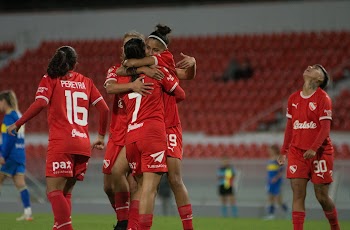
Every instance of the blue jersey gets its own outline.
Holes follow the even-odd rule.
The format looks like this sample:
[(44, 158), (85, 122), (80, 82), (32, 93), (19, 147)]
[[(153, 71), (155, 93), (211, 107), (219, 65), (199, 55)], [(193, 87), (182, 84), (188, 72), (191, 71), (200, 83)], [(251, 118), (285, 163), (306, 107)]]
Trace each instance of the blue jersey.
[[(267, 165), (268, 183), (268, 184), (272, 184), (272, 179), (277, 176), (280, 172), (283, 172), (284, 168), (284, 167), (279, 165), (277, 161), (278, 160), (269, 160)], [(282, 180), (282, 177), (280, 177), (276, 182), (275, 180), (274, 184), (280, 184)]]
[(4, 161), (10, 160), (15, 161), (15, 162), (24, 164), (25, 162), (25, 154), (24, 131), (24, 126), (22, 126), (16, 135), (17, 136), (12, 136), (8, 134), (7, 133), (7, 127), (14, 123), (20, 118), (21, 114), (14, 110), (5, 115), (1, 126), (2, 140), (2, 144), (0, 150), (0, 152), (1, 156), (6, 160)]
[(235, 171), (233, 167), (220, 167), (217, 172), (217, 174), (219, 181), (219, 186), (223, 186), (227, 189), (231, 187), (233, 187), (233, 183), (235, 175)]

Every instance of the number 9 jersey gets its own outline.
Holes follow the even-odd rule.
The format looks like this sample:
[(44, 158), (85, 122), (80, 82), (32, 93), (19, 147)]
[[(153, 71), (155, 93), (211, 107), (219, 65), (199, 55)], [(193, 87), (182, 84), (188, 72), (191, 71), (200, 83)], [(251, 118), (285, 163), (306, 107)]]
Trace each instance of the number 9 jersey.
[(69, 72), (66, 76), (53, 79), (45, 75), (42, 78), (36, 93), (35, 99), (44, 99), (48, 104), (48, 114), (49, 136), (48, 153), (61, 154), (61, 153), (72, 154), (78, 154), (88, 156), (91, 154), (90, 143), (88, 131), (88, 112), (90, 105), (94, 105), (103, 99), (100, 93), (93, 83), (92, 80), (76, 72)]

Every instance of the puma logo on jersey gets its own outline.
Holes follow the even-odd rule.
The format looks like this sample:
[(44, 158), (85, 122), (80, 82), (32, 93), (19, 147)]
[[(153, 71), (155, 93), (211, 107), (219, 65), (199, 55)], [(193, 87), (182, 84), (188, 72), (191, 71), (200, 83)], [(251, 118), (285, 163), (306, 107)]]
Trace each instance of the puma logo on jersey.
[(174, 151), (175, 146), (171, 147), (172, 146), (168, 146), (168, 149), (172, 151), (173, 153)]
[(291, 103), (293, 104), (291, 105), (297, 109), (298, 103), (294, 104), (295, 103)]
[(323, 180), (324, 178), (324, 173), (321, 174), (321, 173), (317, 174), (316, 175), (316, 176), (321, 177)]
[(150, 155), (154, 160), (154, 162), (159, 162), (160, 164), (163, 160), (165, 151), (161, 151)]

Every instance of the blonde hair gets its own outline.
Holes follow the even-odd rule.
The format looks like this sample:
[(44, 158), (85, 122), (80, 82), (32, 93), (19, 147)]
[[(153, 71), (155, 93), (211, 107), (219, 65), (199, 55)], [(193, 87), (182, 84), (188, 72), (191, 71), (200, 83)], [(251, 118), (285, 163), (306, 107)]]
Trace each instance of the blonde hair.
[(123, 39), (124, 40), (129, 37), (135, 38), (139, 38), (143, 40), (143, 41), (145, 40), (145, 36), (142, 34), (134, 30), (132, 30), (130, 31), (125, 33)]
[(14, 91), (12, 90), (4, 90), (6, 91), (1, 91), (0, 94), (0, 100), (5, 100), (8, 105), (13, 109), (17, 111), (18, 111), (18, 103), (16, 95)]

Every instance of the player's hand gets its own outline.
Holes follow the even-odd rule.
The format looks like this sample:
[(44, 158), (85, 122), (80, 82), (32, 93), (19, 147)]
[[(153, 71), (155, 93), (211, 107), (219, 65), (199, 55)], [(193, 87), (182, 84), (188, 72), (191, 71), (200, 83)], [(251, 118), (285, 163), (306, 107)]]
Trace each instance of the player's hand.
[(1, 156), (0, 159), (0, 165), (2, 165), (6, 163), (4, 158)]
[(134, 59), (127, 59), (123, 61), (122, 64), (124, 67), (134, 67), (135, 64)]
[(176, 67), (182, 69), (186, 69), (191, 67), (195, 65), (196, 63), (196, 59), (193, 57), (186, 55), (182, 53), (179, 54), (184, 58), (182, 60), (176, 63)]
[(286, 161), (286, 155), (281, 154), (277, 157), (277, 161), (279, 165), (284, 165)]
[(12, 136), (16, 136), (16, 134), (20, 128), (21, 127), (17, 127), (15, 124), (15, 123), (11, 125), (7, 128), (7, 133)]
[(103, 136), (99, 134), (96, 139), (94, 143), (92, 145), (92, 149), (97, 148), (95, 149), (102, 150), (104, 149), (104, 136)]
[(133, 85), (132, 90), (137, 93), (138, 93), (144, 96), (148, 94), (151, 94), (151, 92), (153, 89), (153, 83), (144, 83), (143, 80), (145, 77), (143, 76), (138, 78), (133, 82)]
[(142, 68), (142, 72), (146, 75), (157, 80), (162, 80), (164, 78), (164, 74), (159, 68), (161, 67), (155, 66), (149, 67), (143, 66), (145, 67), (139, 67)]
[(303, 155), (304, 159), (309, 159), (313, 158), (316, 154), (316, 152), (310, 149), (306, 151)]

